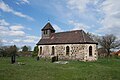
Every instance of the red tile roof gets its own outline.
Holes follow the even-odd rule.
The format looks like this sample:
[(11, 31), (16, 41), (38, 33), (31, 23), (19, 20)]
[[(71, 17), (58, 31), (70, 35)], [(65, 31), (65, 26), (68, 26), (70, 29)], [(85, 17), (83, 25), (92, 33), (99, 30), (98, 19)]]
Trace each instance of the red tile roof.
[(120, 50), (115, 53), (116, 54), (120, 54)]
[(80, 44), (78, 43), (89, 44), (87, 43), (92, 44), (98, 44), (94, 41), (92, 41), (94, 40), (90, 38), (89, 35), (88, 35), (82, 30), (77, 30), (73, 31), (69, 31), (65, 32), (54, 33), (49, 37), (51, 38), (43, 39), (41, 38), (39, 42), (38, 41), (37, 45), (42, 45), (55, 44), (77, 44), (75, 43)]

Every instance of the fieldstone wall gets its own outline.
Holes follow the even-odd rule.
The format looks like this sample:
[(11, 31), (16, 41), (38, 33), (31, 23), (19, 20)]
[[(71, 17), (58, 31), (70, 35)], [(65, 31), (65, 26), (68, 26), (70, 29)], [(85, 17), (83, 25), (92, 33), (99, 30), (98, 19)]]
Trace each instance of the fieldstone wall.
[[(60, 44), (62, 45), (39, 45), (39, 51), (38, 56), (46, 57), (50, 58), (48, 57), (54, 56), (58, 56), (59, 59), (63, 59), (70, 60), (68, 59), (77, 60), (81, 60), (86, 61), (97, 60), (97, 49), (95, 48), (97, 48), (96, 44)], [(92, 56), (89, 56), (89, 47), (92, 46)], [(66, 47), (69, 46), (69, 55), (66, 55)], [(54, 46), (54, 53), (56, 54), (52, 55), (52, 47)], [(42, 54), (40, 54), (40, 47), (42, 47)]]
[[(86, 44), (85, 47), (86, 45), (84, 52), (85, 50), (84, 54), (85, 52), (85, 56), (84, 61), (93, 61), (98, 59), (98, 58), (97, 45), (95, 44)], [(92, 46), (92, 56), (89, 56), (89, 47)]]

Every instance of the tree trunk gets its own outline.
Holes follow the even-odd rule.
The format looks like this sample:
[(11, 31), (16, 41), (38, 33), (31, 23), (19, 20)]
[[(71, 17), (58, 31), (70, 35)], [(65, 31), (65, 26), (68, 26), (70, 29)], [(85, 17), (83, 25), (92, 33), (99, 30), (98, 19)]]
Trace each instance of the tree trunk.
[(107, 57), (111, 56), (110, 55), (110, 51), (111, 50), (107, 49)]

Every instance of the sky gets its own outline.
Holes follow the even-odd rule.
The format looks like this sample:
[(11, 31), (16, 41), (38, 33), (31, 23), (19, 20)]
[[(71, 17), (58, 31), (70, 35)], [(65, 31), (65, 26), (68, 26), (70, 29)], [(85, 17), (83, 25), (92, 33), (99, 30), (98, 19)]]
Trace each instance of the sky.
[(48, 22), (50, 22), (57, 32), (69, 31), (74, 30), (85, 30), (83, 31), (88, 32), (98, 35), (113, 34), (119, 38), (120, 40), (120, 0), (0, 0), (0, 38), (4, 46), (5, 45), (14, 45), (14, 44), (20, 47), (25, 45), (30, 46), (33, 48), (40, 39), (41, 37), (41, 30), (45, 25)]

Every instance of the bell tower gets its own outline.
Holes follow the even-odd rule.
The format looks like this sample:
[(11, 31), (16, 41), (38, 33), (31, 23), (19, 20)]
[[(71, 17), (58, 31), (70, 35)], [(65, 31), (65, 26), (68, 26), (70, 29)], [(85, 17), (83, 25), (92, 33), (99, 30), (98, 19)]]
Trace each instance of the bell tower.
[(53, 32), (54, 34), (55, 32), (55, 30), (50, 23), (49, 21), (41, 30), (42, 32), (42, 38), (45, 39), (49, 38)]

